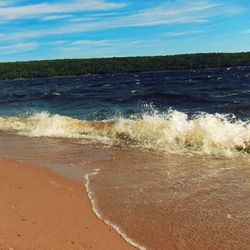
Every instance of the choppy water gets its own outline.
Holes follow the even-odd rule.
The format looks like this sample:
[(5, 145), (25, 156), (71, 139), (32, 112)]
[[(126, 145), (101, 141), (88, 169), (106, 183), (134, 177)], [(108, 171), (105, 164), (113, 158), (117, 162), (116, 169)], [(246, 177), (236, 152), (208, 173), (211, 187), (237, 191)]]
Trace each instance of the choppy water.
[(209, 154), (222, 154), (231, 155), (237, 152), (250, 152), (250, 67), (244, 67), (233, 68), (163, 72), (153, 73), (104, 75), (42, 79), (33, 79), (1, 82), (0, 103), (0, 129), (9, 132), (15, 132), (21, 135), (92, 139), (112, 144), (122, 143), (144, 148), (148, 148), (172, 152), (195, 152)]
[(131, 74), (100, 75), (7, 81), (0, 81), (0, 158), (21, 160), (47, 166), (62, 174), (81, 181), (87, 176), (89, 194), (98, 215), (112, 225), (116, 225), (119, 232), (149, 249), (248, 249), (250, 234), (249, 220), (250, 188), (250, 67), (228, 68)]
[(118, 116), (127, 117), (140, 114), (145, 111), (144, 104), (153, 104), (155, 108), (161, 112), (166, 110), (170, 107), (179, 111), (191, 114), (199, 112), (216, 113), (232, 113), (238, 117), (244, 118), (250, 116), (250, 84), (250, 67), (230, 68), (198, 70), (178, 71), (151, 73), (127, 74), (105, 75), (97, 75), (77, 77), (66, 77), (43, 79), (36, 79), (9, 81), (1, 81), (0, 102), (0, 115), (11, 115), (24, 114), (27, 112), (39, 112), (44, 111), (86, 120), (96, 120), (109, 119)]

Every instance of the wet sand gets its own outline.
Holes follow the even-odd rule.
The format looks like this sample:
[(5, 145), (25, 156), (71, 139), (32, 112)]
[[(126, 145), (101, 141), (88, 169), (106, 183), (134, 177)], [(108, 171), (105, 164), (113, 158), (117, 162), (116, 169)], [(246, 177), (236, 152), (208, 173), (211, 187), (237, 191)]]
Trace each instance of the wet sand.
[(117, 235), (115, 231), (101, 221), (97, 219), (92, 211), (91, 206), (86, 193), (82, 184), (64, 178), (53, 173), (46, 169), (14, 161), (1, 161), (0, 162), (0, 191), (1, 195), (0, 210), (0, 249), (134, 249), (123, 241), (121, 237)]
[(107, 161), (98, 174), (92, 177), (90, 181), (90, 188), (94, 193), (97, 206), (103, 217), (120, 226), (128, 236), (149, 249), (166, 250), (170, 249), (183, 250), (250, 250), (250, 187), (249, 183), (250, 177), (250, 157), (241, 157), (231, 158), (207, 156), (175, 155), (156, 153), (149, 151), (141, 151), (130, 149), (122, 149), (116, 153), (111, 161)]
[[(0, 159), (20, 160), (36, 165), (41, 165), (58, 174), (71, 179), (70, 183), (83, 182), (85, 174), (92, 174), (95, 169), (99, 169), (98, 175), (89, 175), (88, 187), (91, 193), (92, 200), (101, 218), (116, 226), (131, 239), (148, 249), (177, 250), (249, 250), (250, 228), (250, 159), (249, 155), (228, 158), (221, 156), (191, 155), (187, 154), (177, 155), (121, 146), (117, 147), (108, 147), (104, 145), (73, 140), (68, 140), (41, 138), (34, 138), (11, 135), (0, 135)], [(78, 197), (84, 198), (89, 205), (84, 188), (80, 184)], [(84, 215), (81, 208), (76, 217), (78, 222)], [(72, 207), (68, 203), (66, 211), (71, 211)], [(64, 205), (62, 201), (57, 208)], [(120, 249), (115, 247), (109, 249)], [(60, 188), (52, 187), (56, 190)], [(71, 224), (74, 229), (75, 224)], [(68, 235), (72, 235), (69, 231)], [(97, 249), (94, 245), (93, 249)]]

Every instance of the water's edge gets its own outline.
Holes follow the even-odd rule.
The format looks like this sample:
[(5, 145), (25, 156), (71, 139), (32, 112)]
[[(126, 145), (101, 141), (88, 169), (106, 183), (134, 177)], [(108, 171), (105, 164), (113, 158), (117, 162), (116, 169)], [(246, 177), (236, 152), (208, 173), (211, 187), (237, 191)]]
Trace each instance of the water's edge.
[(145, 247), (140, 245), (139, 243), (132, 239), (128, 237), (124, 231), (118, 226), (110, 221), (104, 218), (98, 210), (96, 201), (94, 195), (94, 194), (90, 189), (90, 178), (93, 176), (97, 175), (100, 170), (101, 169), (94, 169), (94, 172), (85, 175), (85, 185), (86, 191), (92, 207), (92, 210), (98, 219), (102, 221), (107, 225), (113, 229), (114, 229), (117, 234), (126, 242), (132, 246), (140, 250), (146, 250), (146, 248)]

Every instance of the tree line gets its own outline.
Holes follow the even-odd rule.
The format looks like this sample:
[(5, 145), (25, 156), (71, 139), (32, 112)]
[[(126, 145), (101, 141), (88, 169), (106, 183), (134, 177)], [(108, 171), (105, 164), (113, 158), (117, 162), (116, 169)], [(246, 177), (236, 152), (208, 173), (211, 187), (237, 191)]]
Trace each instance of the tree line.
[(66, 76), (109, 73), (121, 73), (155, 71), (177, 70), (192, 69), (224, 67), (245, 66), (250, 66), (250, 52), (244, 52), (240, 53), (207, 53), (189, 54), (169, 56), (160, 56), (126, 57), (101, 58), (91, 59), (71, 59), (49, 60), (36, 61), (18, 62), (0, 63), (0, 80), (12, 79), (33, 78), (45, 77)]

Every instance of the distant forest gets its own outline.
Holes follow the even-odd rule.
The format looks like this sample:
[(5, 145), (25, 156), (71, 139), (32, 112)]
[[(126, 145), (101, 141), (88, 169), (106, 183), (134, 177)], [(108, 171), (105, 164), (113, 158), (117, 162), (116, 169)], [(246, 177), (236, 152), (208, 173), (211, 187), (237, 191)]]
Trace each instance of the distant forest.
[(155, 71), (177, 70), (205, 68), (227, 67), (242, 66), (250, 66), (250, 52), (246, 52), (244, 53), (211, 53), (189, 54), (169, 56), (156, 56), (148, 57), (150, 56), (138, 57), (117, 57), (109, 58), (87, 59), (73, 59), (51, 60), (19, 62), (0, 63), (0, 79), (3, 80), (10, 79), (33, 78), (45, 77), (66, 76), (93, 74), (112, 73), (138, 72)]

